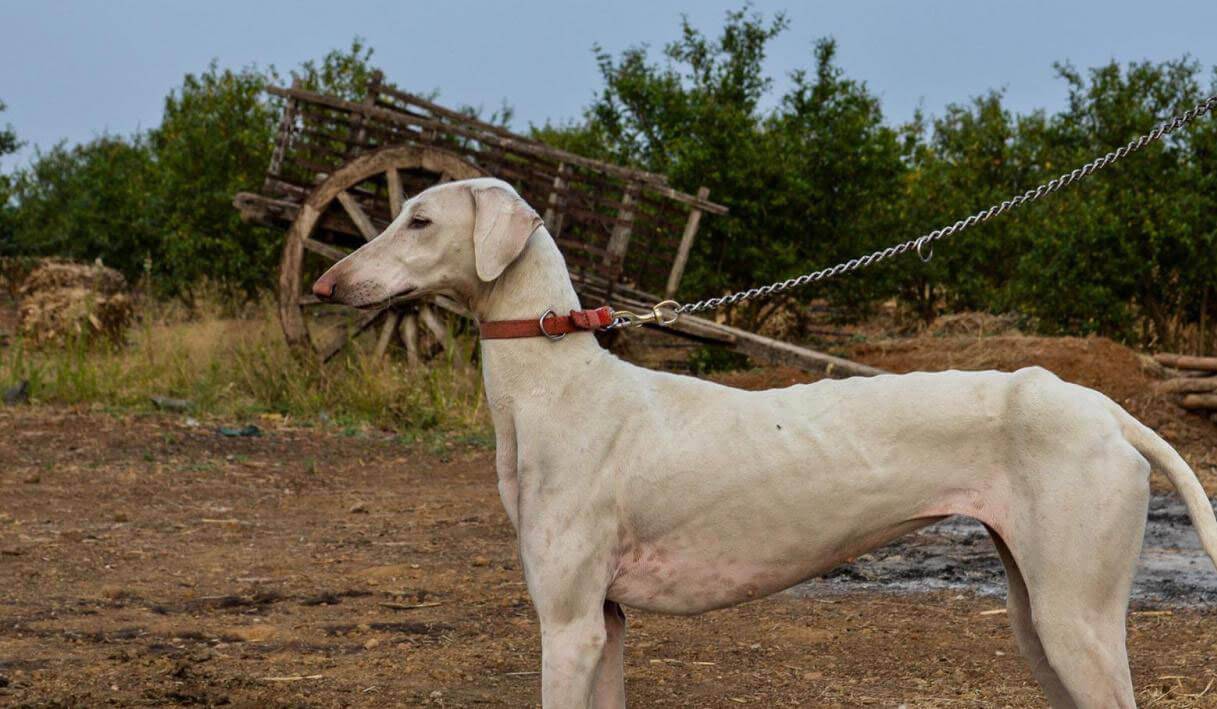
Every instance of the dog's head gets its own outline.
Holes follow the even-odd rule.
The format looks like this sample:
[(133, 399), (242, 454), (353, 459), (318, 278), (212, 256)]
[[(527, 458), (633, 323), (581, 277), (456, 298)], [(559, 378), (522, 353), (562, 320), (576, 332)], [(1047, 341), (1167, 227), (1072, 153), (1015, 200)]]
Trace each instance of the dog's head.
[(321, 299), (362, 308), (378, 308), (390, 303), (438, 293), (467, 301), (481, 284), (496, 280), (522, 251), (532, 233), (542, 224), (538, 214), (506, 183), (498, 179), (481, 178), (447, 183), (430, 188), (405, 203), (398, 217), (378, 236), (334, 265), (313, 284), (313, 293)]

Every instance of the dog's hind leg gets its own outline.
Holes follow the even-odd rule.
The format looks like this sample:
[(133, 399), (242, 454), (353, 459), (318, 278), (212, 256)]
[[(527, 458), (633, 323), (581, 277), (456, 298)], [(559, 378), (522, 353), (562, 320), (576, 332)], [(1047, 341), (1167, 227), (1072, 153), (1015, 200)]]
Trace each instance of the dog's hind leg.
[(1045, 694), (1051, 706), (1057, 709), (1071, 709), (1076, 706), (1064, 685), (1049, 662), (1032, 620), (1030, 602), (1026, 583), (1008, 547), (998, 533), (990, 527), (986, 527), (996, 547), (1007, 577), (1008, 587), (1007, 607), (1009, 620), (1019, 649), (1028, 662), (1033, 675)]
[[(1128, 665), (1125, 622), (1129, 594), (1142, 541), (1148, 502), (1148, 478), (1143, 462), (1115, 461), (1105, 456), (1112, 465), (1102, 476), (1079, 475), (1068, 485), (1049, 485), (1007, 537), (1011, 559), (1025, 584), (1031, 623), (1049, 665), (1073, 702), (1065, 705), (1057, 687), (1042, 669), (1036, 674), (1056, 704), (1085, 708), (1135, 708), (1135, 696)], [(1070, 474), (1062, 469), (1054, 480), (1063, 482)], [(1020, 615), (1020, 634), (1028, 634)], [(1036, 646), (1030, 643), (1033, 666)], [(1098, 484), (1079, 487), (1084, 481)]]
[(624, 613), (617, 603), (607, 600), (604, 605), (604, 619), (606, 631), (606, 639), (599, 665), (596, 674), (592, 706), (596, 709), (624, 709), (626, 705), (625, 701), (623, 653), (626, 622)]

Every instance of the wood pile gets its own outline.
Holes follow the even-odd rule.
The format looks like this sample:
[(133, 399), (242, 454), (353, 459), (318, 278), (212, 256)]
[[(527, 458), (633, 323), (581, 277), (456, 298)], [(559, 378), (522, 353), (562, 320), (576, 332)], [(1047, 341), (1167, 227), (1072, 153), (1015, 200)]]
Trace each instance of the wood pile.
[(23, 282), (19, 291), (19, 329), (25, 337), (38, 345), (63, 344), (72, 341), (101, 339), (120, 340), (125, 333), (134, 315), (134, 301), (128, 293), (126, 280), (120, 273), (100, 264), (83, 264), (48, 259), (32, 270)]
[(1181, 407), (1210, 417), (1217, 421), (1217, 357), (1196, 356), (1167, 353), (1154, 354), (1154, 360), (1168, 370), (1170, 377), (1158, 385), (1158, 390), (1167, 395)]

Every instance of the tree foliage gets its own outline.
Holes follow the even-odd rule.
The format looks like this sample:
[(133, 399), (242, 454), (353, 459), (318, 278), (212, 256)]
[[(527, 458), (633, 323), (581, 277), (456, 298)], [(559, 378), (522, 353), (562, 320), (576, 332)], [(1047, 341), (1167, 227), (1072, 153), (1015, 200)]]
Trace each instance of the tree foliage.
[[(0, 130), (0, 157), (14, 152), (20, 147), (20, 143), (15, 132), (10, 125), (5, 124)], [(3, 113), (7, 107), (3, 101), (0, 101), (0, 113)]]
[[(1213, 282), (1215, 210), (1211, 186), (1215, 178), (1213, 149), (1217, 136), (1212, 119), (1204, 119), (1077, 185), (941, 245), (932, 264), (902, 268), (899, 294), (922, 312), (967, 309), (1020, 312), (1038, 330), (1061, 333), (1102, 333), (1130, 340), (1176, 344), (1184, 328), (1201, 320)], [(1003, 107), (1000, 93), (990, 93), (965, 105), (951, 105), (928, 131), (922, 123), (912, 125), (901, 221), (918, 225), (917, 231), (949, 223), (1089, 162), (1195, 104), (1201, 98), (1200, 67), (1188, 59), (1159, 63), (1109, 64), (1083, 73), (1061, 64), (1057, 72), (1070, 88), (1067, 108), (1051, 116), (1042, 111), (1016, 117)]]
[[(267, 82), (281, 80), (273, 68), (222, 69), (214, 61), (203, 73), (189, 74), (165, 99), (161, 125), (129, 139), (106, 136), (76, 147), (62, 145), (36, 154), (32, 163), (12, 176), (10, 233), (0, 248), (27, 255), (57, 255), (83, 259), (99, 258), (134, 279), (146, 273), (159, 294), (192, 298), (200, 285), (221, 289), (223, 296), (240, 299), (270, 287), (281, 247), (281, 235), (241, 221), (231, 202), (237, 192), (259, 189), (270, 157), (279, 106), (262, 91)], [(304, 62), (297, 75), (304, 87), (347, 97), (363, 94), (372, 71), (369, 64), (371, 51), (357, 38), (347, 50), (333, 50), (317, 62)]]
[[(0, 172), (0, 256), (4, 255), (11, 247), (13, 232), (14, 208), (11, 203), (12, 183), (12, 176)], [(5, 124), (0, 130), (0, 158), (16, 151), (21, 145), (15, 132), (10, 125)], [(0, 114), (7, 110), (4, 102), (0, 100)]]
[[(729, 216), (705, 220), (683, 288), (684, 294), (717, 293), (739, 285), (782, 278), (810, 263), (832, 261), (878, 242), (889, 225), (885, 211), (875, 208), (898, 193), (902, 170), (898, 132), (884, 125), (878, 102), (860, 82), (848, 79), (834, 63), (836, 44), (827, 39), (814, 46), (812, 71), (796, 72), (776, 111), (764, 111), (759, 106), (774, 82), (762, 72), (767, 44), (788, 26), (782, 14), (771, 19), (743, 10), (729, 13), (720, 36), (712, 39), (683, 20), (679, 39), (666, 46), (660, 63), (651, 60), (646, 47), (629, 48), (618, 59), (598, 50), (597, 59), (605, 86), (578, 125), (544, 128), (537, 134), (570, 147), (668, 175), (676, 186), (691, 192), (707, 185), (712, 198), (731, 207)], [(832, 285), (834, 294), (857, 306), (876, 294), (873, 282), (854, 280)], [(772, 307), (752, 312), (753, 321), (763, 319)]]
[(161, 125), (150, 133), (149, 141), (158, 174), (150, 205), (162, 230), (158, 254), (152, 261), (168, 291), (178, 292), (204, 279), (241, 292), (253, 292), (266, 285), (266, 275), (277, 259), (278, 241), (263, 228), (243, 223), (232, 206), (233, 194), (259, 188), (270, 156), (276, 113), (263, 98), (264, 74), (249, 68), (239, 71), (221, 70), (213, 63), (204, 74), (187, 74), (181, 86), (166, 97)]
[(12, 213), (12, 235), (4, 250), (22, 255), (45, 256), (54, 255), (83, 260), (99, 258), (128, 274), (139, 274), (145, 254), (156, 245), (159, 236), (144, 205), (155, 187), (150, 154), (146, 141), (103, 136), (88, 143), (72, 147), (61, 144), (45, 152), (38, 152), (30, 166), (16, 173), (12, 188), (17, 201)]
[[(1062, 63), (1055, 68), (1070, 93), (1065, 108), (1015, 114), (996, 90), (897, 125), (884, 117), (878, 98), (836, 64), (836, 43), (824, 38), (810, 47), (806, 68), (791, 73), (779, 94), (764, 67), (767, 48), (789, 25), (784, 15), (766, 17), (746, 7), (726, 14), (722, 29), (710, 35), (682, 20), (677, 37), (657, 53), (638, 46), (615, 55), (594, 49), (602, 84), (579, 120), (533, 128), (534, 136), (575, 152), (660, 172), (687, 193), (706, 185), (731, 214), (704, 220), (680, 296), (700, 297), (773, 281), (842, 261), (954, 222), (1104, 154), (1217, 89), (1193, 59), (1106, 65), (1083, 71)], [(1028, 327), (1059, 333), (1101, 333), (1143, 342), (1204, 342), (1217, 297), (1217, 121), (1206, 118), (1077, 186), (939, 244), (929, 264), (910, 257), (740, 309), (744, 321), (759, 325), (780, 305), (795, 306), (826, 296), (843, 317), (862, 316), (875, 304), (893, 299), (921, 318), (963, 309), (1022, 313)], [(79, 146), (58, 145), (0, 180), (0, 252), (99, 258), (135, 277), (149, 267), (152, 284), (162, 293), (189, 296), (203, 280), (240, 298), (272, 284), (281, 235), (240, 222), (230, 203), (234, 192), (258, 189), (271, 151), (277, 103), (260, 90), (267, 81), (283, 82), (273, 69), (222, 69), (214, 63), (200, 74), (190, 74), (166, 97), (162, 125), (130, 138), (105, 136)], [(301, 64), (291, 75), (304, 88), (358, 101), (373, 75), (371, 50), (358, 38), (348, 47)], [(17, 148), (17, 137), (9, 127), (0, 131), (0, 156)], [(506, 105), (490, 119), (504, 125), (511, 119)]]
[[(1065, 110), (1014, 115), (995, 91), (949, 107), (932, 120), (921, 114), (897, 128), (884, 120), (877, 98), (835, 65), (835, 43), (827, 38), (815, 44), (808, 69), (794, 72), (774, 108), (763, 109), (774, 82), (762, 72), (767, 44), (788, 25), (781, 14), (771, 19), (746, 10), (728, 13), (721, 34), (711, 39), (684, 20), (678, 37), (655, 62), (646, 46), (628, 49), (616, 57), (596, 50), (604, 86), (580, 122), (534, 130), (538, 136), (566, 147), (664, 173), (686, 192), (708, 185), (712, 198), (731, 207), (730, 216), (706, 220), (681, 294), (701, 296), (767, 282), (833, 264), (947, 225), (1100, 156), (1199, 100), (1201, 68), (1188, 58), (1160, 63), (1109, 64), (1083, 73), (1064, 63), (1056, 68), (1071, 96)], [(909, 258), (805, 289), (792, 299), (829, 298), (846, 317), (864, 314), (870, 305), (892, 297), (926, 319), (946, 310), (1018, 311), (1030, 326), (1049, 332), (1102, 333), (1129, 339), (1174, 343), (1189, 326), (1207, 319), (1213, 307), (1216, 123), (1208, 118), (1081, 185), (939, 244), (930, 264)], [(743, 314), (756, 324), (773, 310), (755, 306)]]

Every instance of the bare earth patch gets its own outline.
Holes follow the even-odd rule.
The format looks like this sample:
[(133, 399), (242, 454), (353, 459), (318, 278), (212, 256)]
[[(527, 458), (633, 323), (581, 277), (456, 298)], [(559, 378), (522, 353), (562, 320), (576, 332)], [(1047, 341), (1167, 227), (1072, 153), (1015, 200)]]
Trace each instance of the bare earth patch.
[[(257, 438), (218, 437), (211, 424), (191, 429), (172, 416), (119, 417), (97, 412), (21, 407), (0, 412), (0, 705), (159, 706), (178, 704), (253, 706), (532, 706), (538, 701), (539, 640), (508, 523), (497, 499), (490, 451), (457, 448), (438, 455), (377, 434), (352, 437), (285, 425)], [(634, 706), (858, 706), (1042, 706), (1042, 700), (1016, 651), (998, 599), (953, 592), (902, 596), (862, 593), (803, 598), (788, 594), (689, 619), (630, 612), (626, 684)], [(1138, 698), (1156, 707), (1217, 706), (1217, 612), (1141, 607), (1130, 618), (1130, 643)]]

